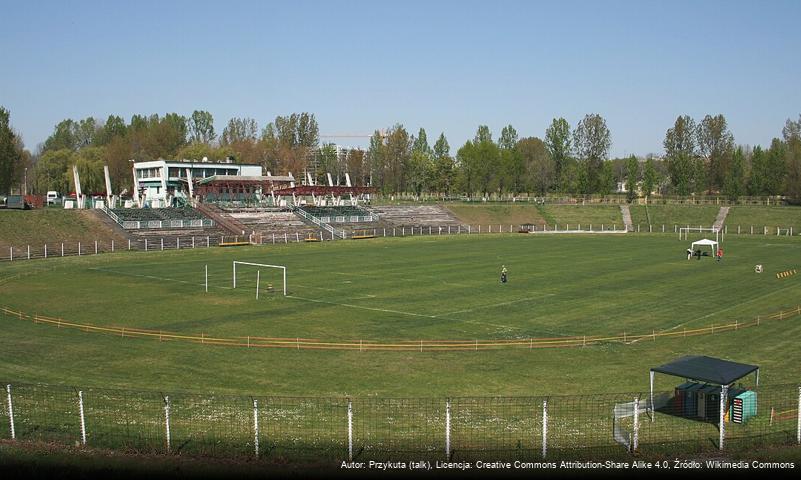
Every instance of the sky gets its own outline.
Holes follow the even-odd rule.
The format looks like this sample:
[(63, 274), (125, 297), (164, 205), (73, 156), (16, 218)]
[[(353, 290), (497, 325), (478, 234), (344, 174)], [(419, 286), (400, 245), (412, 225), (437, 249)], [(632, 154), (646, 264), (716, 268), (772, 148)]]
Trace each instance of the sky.
[[(225, 1), (33, 1), (0, 0), (0, 104), (11, 111), (11, 123), (31, 150), (46, 139), (60, 120), (119, 115), (129, 121), (132, 114), (212, 112), (218, 134), (231, 117), (252, 117), (263, 127), (277, 116), (304, 111), (316, 114), (322, 135), (365, 134), (400, 123), (413, 133), (424, 127), (431, 144), (444, 131), (453, 152), (474, 135), (479, 125), (488, 125), (497, 139), (503, 126), (513, 124), (520, 137), (541, 136), (554, 117), (564, 117), (573, 127), (589, 112), (603, 115), (612, 134), (611, 156), (660, 154), (665, 133), (679, 115), (687, 114), (699, 121), (707, 114), (724, 114), (738, 144), (768, 145), (789, 118), (797, 119), (801, 113), (800, 1), (502, 1)], [(362, 147), (368, 138), (322, 139)]]

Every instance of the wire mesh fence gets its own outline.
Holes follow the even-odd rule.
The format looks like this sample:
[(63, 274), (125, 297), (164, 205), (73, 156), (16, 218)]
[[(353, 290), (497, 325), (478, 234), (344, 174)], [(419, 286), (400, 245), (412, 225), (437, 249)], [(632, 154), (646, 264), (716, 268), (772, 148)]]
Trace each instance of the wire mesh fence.
[(789, 384), (750, 388), (731, 387), (721, 402), (721, 386), (685, 384), (669, 392), (656, 392), (652, 402), (646, 393), (520, 397), (408, 398), (262, 397), (122, 390), (4, 383), (1, 438), (139, 452), (184, 454), (215, 457), (259, 457), (301, 462), (308, 459), (359, 460), (425, 459), (458, 461), (484, 459), (533, 461), (541, 459), (622, 457), (634, 452), (647, 455), (686, 455), (720, 451), (745, 451), (760, 447), (801, 444), (801, 387)]

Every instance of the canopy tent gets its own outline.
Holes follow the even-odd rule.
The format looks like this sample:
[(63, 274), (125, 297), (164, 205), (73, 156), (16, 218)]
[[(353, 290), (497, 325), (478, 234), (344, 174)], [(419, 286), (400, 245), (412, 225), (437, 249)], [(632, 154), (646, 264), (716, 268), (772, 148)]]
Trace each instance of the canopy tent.
[(702, 247), (707, 246), (711, 247), (713, 255), (717, 251), (718, 247), (718, 242), (713, 240), (707, 239), (703, 239), (691, 243), (691, 250), (694, 252), (696, 249), (696, 247)]
[(756, 386), (758, 386), (759, 378), (759, 366), (746, 364), (705, 356), (686, 356), (663, 365), (650, 369), (650, 398), (652, 412), (654, 407), (654, 379), (655, 373), (660, 373), (721, 386), (719, 423), (720, 427), (720, 444), (722, 449), (724, 432), (723, 424), (728, 387), (738, 380), (743, 378), (752, 373), (756, 373)]

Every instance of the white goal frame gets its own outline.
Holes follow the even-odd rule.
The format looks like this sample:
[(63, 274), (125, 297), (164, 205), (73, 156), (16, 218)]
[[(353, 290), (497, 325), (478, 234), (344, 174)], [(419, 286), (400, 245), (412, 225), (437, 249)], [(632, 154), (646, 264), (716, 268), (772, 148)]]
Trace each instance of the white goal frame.
[(696, 232), (700, 233), (705, 232), (714, 232), (716, 237), (715, 238), (716, 242), (720, 243), (721, 229), (714, 227), (694, 227), (689, 226), (685, 227), (679, 227), (679, 240), (688, 240), (688, 232)]
[[(233, 288), (236, 289), (236, 278), (237, 264), (242, 265), (270, 268), (281, 269), (283, 273), (283, 295), (287, 296), (286, 266), (273, 265), (239, 261), (233, 261)], [(258, 290), (258, 284), (257, 287)]]

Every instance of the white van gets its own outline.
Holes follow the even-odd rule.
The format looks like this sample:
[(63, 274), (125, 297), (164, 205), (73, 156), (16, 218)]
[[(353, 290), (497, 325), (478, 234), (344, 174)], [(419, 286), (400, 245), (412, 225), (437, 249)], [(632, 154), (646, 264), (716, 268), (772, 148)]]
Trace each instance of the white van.
[(46, 204), (49, 205), (61, 205), (62, 201), (61, 197), (59, 196), (58, 192), (54, 191), (48, 191), (46, 195)]

